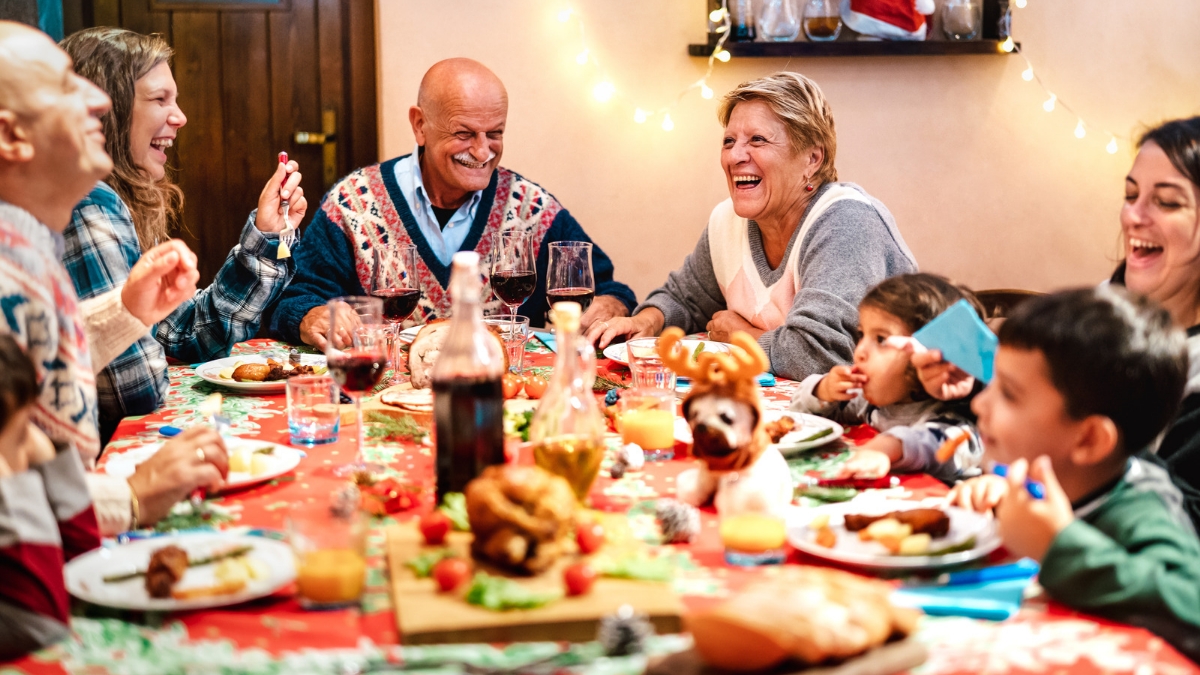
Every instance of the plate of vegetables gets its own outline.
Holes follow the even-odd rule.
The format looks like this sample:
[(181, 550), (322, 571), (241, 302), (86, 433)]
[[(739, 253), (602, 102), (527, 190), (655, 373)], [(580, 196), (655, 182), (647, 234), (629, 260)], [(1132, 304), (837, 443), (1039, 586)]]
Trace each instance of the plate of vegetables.
[(776, 448), (786, 456), (829, 444), (840, 439), (844, 432), (843, 427), (836, 422), (819, 416), (803, 413), (788, 411), (768, 410), (763, 414), (766, 430)]

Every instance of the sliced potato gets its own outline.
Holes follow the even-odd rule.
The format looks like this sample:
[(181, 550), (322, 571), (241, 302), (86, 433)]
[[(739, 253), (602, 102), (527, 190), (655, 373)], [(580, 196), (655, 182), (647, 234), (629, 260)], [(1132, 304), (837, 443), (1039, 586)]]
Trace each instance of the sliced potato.
[(899, 555), (923, 555), (929, 552), (931, 547), (932, 539), (931, 535), (927, 533), (917, 533), (909, 536), (900, 541), (899, 550)]

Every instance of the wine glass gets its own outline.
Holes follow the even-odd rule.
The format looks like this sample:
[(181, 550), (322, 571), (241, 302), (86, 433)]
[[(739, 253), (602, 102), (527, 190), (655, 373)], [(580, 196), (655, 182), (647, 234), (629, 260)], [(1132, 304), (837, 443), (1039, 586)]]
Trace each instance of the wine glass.
[(547, 288), (547, 300), (551, 309), (556, 302), (572, 301), (580, 303), (581, 311), (586, 312), (594, 298), (595, 286), (592, 262), (592, 244), (588, 242), (570, 241), (549, 243), (549, 258)]
[(532, 294), (536, 286), (536, 272), (532, 232), (511, 230), (500, 233), (499, 241), (493, 257), (490, 281), (492, 290), (505, 306), (508, 314), (513, 317), (512, 324), (508, 332), (510, 336), (517, 334), (516, 317), (517, 310)]
[(388, 327), (383, 316), (383, 301), (376, 297), (349, 296), (332, 299), (328, 304), (330, 315), (325, 351), (328, 371), (340, 388), (355, 400), (358, 442), (355, 463), (338, 468), (335, 474), (343, 475), (380, 471), (381, 467), (366, 464), (364, 453), (364, 433), (362, 409), (362, 397), (380, 383), (388, 361)]
[(390, 324), (389, 335), (391, 339), (390, 355), (394, 375), (399, 370), (401, 324), (408, 319), (416, 308), (421, 298), (417, 269), (418, 254), (415, 245), (395, 243), (373, 248), (374, 268), (368, 293), (383, 302), (382, 316), (385, 321)]

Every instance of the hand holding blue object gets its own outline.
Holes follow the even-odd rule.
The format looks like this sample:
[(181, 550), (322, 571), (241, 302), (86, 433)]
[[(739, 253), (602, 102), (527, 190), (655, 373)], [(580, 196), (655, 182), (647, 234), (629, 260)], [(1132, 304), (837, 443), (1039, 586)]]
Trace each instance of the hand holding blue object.
[(965, 300), (960, 300), (913, 334), (912, 338), (926, 348), (940, 350), (944, 359), (986, 384), (992, 379), (995, 355), (998, 347), (998, 339), (981, 319), (973, 307)]
[[(1045, 486), (1041, 482), (1026, 478), (1025, 486), (1028, 493), (1034, 498), (1040, 500), (1045, 499)], [(992, 468), (992, 473), (997, 476), (1007, 478), (1008, 472), (1008, 466), (1003, 464), (994, 464)]]

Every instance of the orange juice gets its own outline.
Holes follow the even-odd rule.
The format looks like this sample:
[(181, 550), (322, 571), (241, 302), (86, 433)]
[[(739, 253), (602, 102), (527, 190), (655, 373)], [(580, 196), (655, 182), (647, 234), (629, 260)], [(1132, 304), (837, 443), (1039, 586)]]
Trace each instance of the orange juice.
[(721, 518), (719, 530), (722, 541), (726, 548), (735, 551), (747, 553), (762, 553), (782, 547), (787, 538), (783, 519), (760, 513), (744, 513), (737, 515)]
[(635, 443), (644, 449), (657, 449), (672, 448), (674, 444), (674, 415), (673, 411), (658, 409), (644, 409), (625, 412), (620, 416), (620, 424), (623, 443)]
[(297, 556), (297, 587), (300, 596), (314, 603), (328, 604), (339, 603), (350, 603), (356, 601), (361, 597), (365, 581), (365, 560), (357, 551), (346, 549), (329, 549), (308, 552)]

